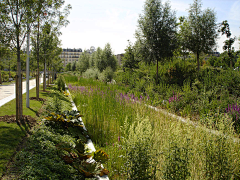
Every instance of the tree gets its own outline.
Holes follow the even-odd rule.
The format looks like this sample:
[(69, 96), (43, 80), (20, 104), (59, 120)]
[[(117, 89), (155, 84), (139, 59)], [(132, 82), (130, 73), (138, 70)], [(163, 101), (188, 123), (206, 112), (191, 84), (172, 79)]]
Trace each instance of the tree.
[(100, 62), (98, 62), (102, 60), (102, 51), (103, 51), (99, 46), (96, 51), (94, 51), (93, 55), (92, 53), (92, 58), (93, 66), (94, 66), (99, 69), (98, 66), (99, 68)]
[(187, 22), (185, 17), (183, 16), (182, 15), (179, 19), (179, 23), (178, 24), (180, 28), (179, 29), (178, 36), (179, 48), (178, 46), (181, 55), (182, 55), (185, 61), (186, 58), (189, 54), (189, 52), (187, 48), (186, 47), (188, 42), (186, 41), (185, 37), (182, 36), (183, 33), (186, 32), (186, 29), (184, 29), (188, 27), (188, 22)]
[(66, 66), (65, 71), (71, 71), (71, 63), (68, 63)]
[(181, 27), (180, 34), (181, 38), (185, 41), (183, 41), (184, 45), (188, 50), (193, 52), (197, 57), (197, 66), (199, 72), (200, 66), (199, 59), (200, 53), (208, 53), (212, 50), (216, 43), (217, 33), (216, 15), (214, 11), (208, 8), (202, 12), (201, 7), (202, 7), (201, 0), (194, 0), (194, 4), (190, 5), (189, 14), (188, 16)]
[(94, 63), (96, 68), (101, 72), (103, 71), (105, 67), (106, 67), (105, 62), (103, 58), (103, 51), (99, 46), (96, 51), (96, 53), (95, 51), (93, 55), (94, 57), (95, 63)]
[(134, 53), (134, 49), (131, 43), (130, 42), (129, 40), (128, 42), (129, 44), (125, 50), (125, 53), (123, 57), (123, 66), (124, 70), (126, 68), (131, 70), (134, 69), (138, 68), (138, 62), (139, 62), (136, 58)]
[[(37, 73), (36, 92), (37, 100), (39, 97), (39, 73), (40, 53), (40, 49), (43, 43), (46, 45), (45, 50), (46, 51), (48, 44), (47, 36), (50, 36), (50, 32), (53, 31), (57, 34), (60, 35), (59, 29), (63, 26), (65, 26), (69, 23), (66, 19), (68, 15), (71, 8), (71, 7), (72, 6), (68, 5), (61, 11), (61, 10), (64, 4), (64, 1), (60, 0), (51, 1), (45, 0), (41, 0), (37, 2), (38, 7), (42, 10), (40, 10), (36, 12), (37, 16), (37, 19), (34, 27), (32, 41), (32, 46), (34, 46), (34, 52), (36, 57), (37, 63)], [(45, 91), (46, 83), (46, 57), (43, 57), (44, 62), (44, 85), (43, 87)]]
[(144, 53), (142, 57), (146, 57), (145, 62), (149, 63), (153, 62), (157, 62), (156, 77), (156, 81), (158, 84), (158, 61), (163, 62), (164, 58), (173, 56), (173, 52), (176, 47), (176, 26), (177, 28), (175, 13), (171, 11), (171, 8), (168, 2), (163, 5), (160, 0), (146, 0), (144, 6), (144, 10), (143, 15), (140, 15), (138, 22), (138, 29), (136, 33), (136, 37), (138, 42), (138, 46), (142, 49), (139, 53)]
[(230, 66), (232, 69), (233, 65), (233, 61), (232, 63), (234, 56), (234, 48), (232, 46), (234, 43), (236, 39), (236, 37), (231, 38), (231, 33), (229, 25), (227, 21), (228, 20), (223, 21), (220, 25), (219, 33), (220, 32), (221, 32), (223, 36), (225, 34), (228, 39), (229, 40), (225, 40), (224, 43), (223, 49), (225, 52), (226, 50), (230, 59)]
[(79, 73), (82, 73), (86, 71), (90, 66), (89, 64), (90, 58), (90, 54), (85, 50), (81, 55), (79, 59), (79, 61), (77, 65), (77, 70), (81, 72)]
[(116, 71), (117, 67), (117, 60), (115, 56), (112, 51), (111, 46), (109, 43), (107, 43), (104, 48), (103, 51), (99, 46), (97, 49), (93, 54), (94, 58), (93, 56), (94, 63), (93, 63), (97, 69), (101, 72), (107, 68), (108, 67), (112, 67), (110, 68), (114, 71)]
[(52, 25), (47, 22), (45, 22), (45, 26), (44, 24), (41, 34), (40, 32), (40, 54), (41, 59), (44, 59), (44, 76), (43, 80), (44, 80), (43, 90), (45, 91), (46, 85), (46, 76), (47, 66), (49, 70), (48, 73), (48, 77), (49, 81), (47, 82), (50, 82), (50, 69), (53, 69), (53, 67), (49, 67), (54, 63), (53, 61), (59, 59), (54, 58), (60, 54), (62, 50), (57, 46), (60, 46), (60, 41), (58, 37), (58, 34), (59, 32), (54, 31), (54, 29)]
[(102, 57), (104, 62), (105, 68), (104, 66), (103, 70), (107, 68), (108, 67), (112, 67), (110, 68), (114, 71), (116, 71), (117, 67), (117, 60), (115, 56), (112, 51), (111, 47), (109, 43), (107, 43), (104, 48), (102, 53)]
[(75, 60), (72, 64), (72, 71), (75, 71), (76, 69), (76, 62)]
[[(21, 70), (21, 48), (24, 42), (26, 36), (34, 22), (36, 18), (36, 14), (35, 12), (39, 11), (39, 9), (36, 5), (36, 1), (34, 0), (10, 0), (12, 1), (6, 0), (2, 0), (0, 3), (0, 12), (4, 12), (4, 17), (2, 20), (3, 29), (9, 29), (12, 31), (9, 31), (9, 36), (11, 40), (10, 46), (12, 50), (16, 50), (17, 58), (17, 74), (18, 80), (16, 94), (16, 119), (18, 120), (22, 119), (22, 91)], [(28, 24), (29, 26), (26, 25)]]
[(4, 3), (0, 3), (0, 84), (2, 84), (1, 70), (3, 66), (2, 59), (6, 54), (9, 49), (11, 37), (10, 35), (11, 35), (10, 31), (11, 31), (10, 27), (6, 25), (8, 21), (6, 18), (7, 16), (7, 12), (5, 8), (5, 4)]

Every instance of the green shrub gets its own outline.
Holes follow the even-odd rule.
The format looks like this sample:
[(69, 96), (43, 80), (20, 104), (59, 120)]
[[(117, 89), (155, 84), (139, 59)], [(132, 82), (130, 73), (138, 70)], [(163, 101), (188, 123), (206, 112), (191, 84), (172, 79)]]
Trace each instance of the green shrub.
[(114, 76), (114, 72), (111, 67), (107, 67), (101, 74), (100, 72), (99, 78), (101, 81), (106, 82), (111, 82), (111, 80), (112, 80)]
[(188, 79), (191, 81), (192, 81), (195, 79), (196, 75), (196, 65), (188, 61), (180, 59), (177, 59), (172, 62), (167, 63), (163, 65), (162, 66), (159, 70), (160, 74), (159, 78), (159, 82), (164, 82), (170, 84), (175, 84), (181, 86), (182, 86), (185, 80)]
[(64, 155), (64, 150), (58, 149), (56, 145), (60, 143), (68, 143), (74, 146), (75, 144), (75, 139), (70, 136), (66, 134), (65, 135), (61, 135), (55, 132), (52, 128), (41, 125), (38, 129), (34, 131), (32, 137), (31, 135), (26, 145), (23, 150), (18, 153), (16, 159), (17, 159), (16, 164), (17, 168), (20, 171), (18, 179), (67, 179), (84, 179), (84, 177), (79, 174), (73, 167), (69, 165), (64, 162), (61, 156)]
[(165, 155), (166, 155), (164, 167), (163, 171), (164, 177), (164, 179), (171, 180), (179, 180), (188, 179), (189, 175), (190, 177), (189, 158), (189, 150), (188, 146), (184, 147), (180, 147), (177, 142), (171, 141), (169, 147), (169, 148)]
[(71, 109), (71, 105), (69, 99), (60, 92), (59, 91), (55, 91), (50, 93), (48, 98), (47, 99), (46, 103), (44, 107), (44, 110), (45, 108), (47, 112), (53, 112), (58, 113), (66, 110), (70, 110)]
[(100, 73), (100, 71), (98, 69), (94, 68), (89, 68), (91, 69), (87, 69), (82, 75), (84, 77), (94, 79), (98, 79), (98, 77)]
[(139, 180), (154, 179), (155, 177), (156, 171), (156, 167), (157, 165), (153, 162), (155, 156), (154, 156), (152, 147), (153, 143), (152, 133), (153, 133), (151, 124), (148, 118), (143, 119), (138, 116), (136, 120), (136, 122), (129, 126), (126, 118), (123, 129), (125, 130), (124, 134), (125, 138), (124, 142), (126, 150), (126, 171), (128, 179)]
[(65, 80), (63, 76), (59, 76), (56, 81), (57, 87), (59, 91), (65, 91)]

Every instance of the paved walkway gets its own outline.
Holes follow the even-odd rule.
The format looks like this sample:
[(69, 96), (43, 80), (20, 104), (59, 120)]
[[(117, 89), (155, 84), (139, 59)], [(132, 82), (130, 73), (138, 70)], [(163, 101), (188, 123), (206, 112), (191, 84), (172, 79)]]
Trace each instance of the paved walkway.
[[(10, 101), (14, 99), (15, 99), (15, 83), (8, 85), (0, 85), (0, 107)], [(36, 79), (33, 79), (29, 81), (29, 89), (33, 89), (32, 88), (36, 87)], [(26, 82), (25, 80), (22, 84), (23, 90), (23, 94), (26, 93)], [(40, 83), (44, 82), (43, 81), (43, 79), (41, 76), (40, 78)]]

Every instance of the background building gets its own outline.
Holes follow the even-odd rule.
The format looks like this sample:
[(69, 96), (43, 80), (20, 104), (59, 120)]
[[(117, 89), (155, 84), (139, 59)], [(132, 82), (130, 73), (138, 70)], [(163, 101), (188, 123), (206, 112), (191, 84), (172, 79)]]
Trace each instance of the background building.
[(62, 60), (63, 65), (65, 66), (69, 63), (78, 62), (80, 56), (82, 52), (82, 49), (81, 48), (77, 49), (73, 48), (75, 49), (70, 49), (66, 48), (68, 49), (63, 49), (62, 54), (61, 53), (60, 57)]

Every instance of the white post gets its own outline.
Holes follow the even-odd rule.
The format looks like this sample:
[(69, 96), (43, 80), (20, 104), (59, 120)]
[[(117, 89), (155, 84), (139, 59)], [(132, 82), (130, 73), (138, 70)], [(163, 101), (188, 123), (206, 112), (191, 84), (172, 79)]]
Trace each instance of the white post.
[[(29, 98), (29, 53), (30, 55), (29, 48), (29, 42), (30, 30), (27, 35), (27, 54), (26, 69), (26, 107), (28, 108), (30, 107)], [(29, 30), (29, 25), (28, 23), (27, 29)]]

